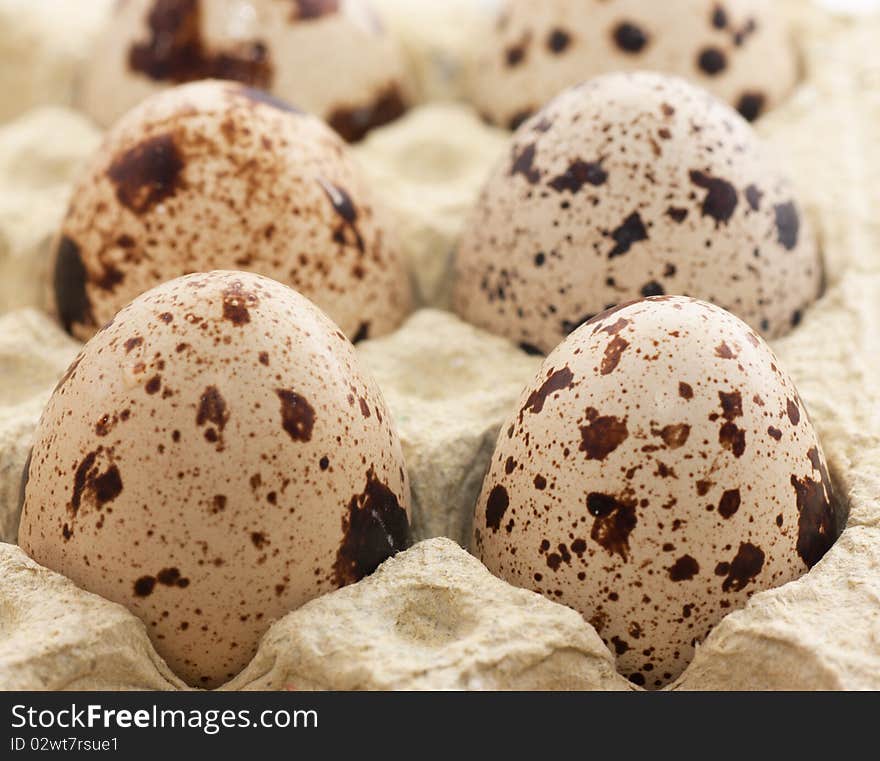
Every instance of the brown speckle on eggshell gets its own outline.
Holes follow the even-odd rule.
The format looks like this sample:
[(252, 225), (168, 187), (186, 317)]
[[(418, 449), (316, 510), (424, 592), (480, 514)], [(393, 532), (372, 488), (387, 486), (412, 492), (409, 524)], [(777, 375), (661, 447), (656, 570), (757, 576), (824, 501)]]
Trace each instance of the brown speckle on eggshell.
[(681, 79), (651, 73), (607, 74), (564, 92), (513, 135), (508, 155), (489, 177), (456, 248), (453, 300), (456, 312), (478, 326), (546, 352), (585, 321), (609, 306), (642, 297), (681, 293), (710, 301), (732, 311), (769, 338), (788, 332), (821, 291), (823, 268), (817, 242), (790, 185), (750, 126), (729, 107)]
[[(409, 488), (399, 441), (378, 387), (362, 369), (352, 346), (314, 304), (280, 283), (246, 272), (215, 272), (181, 277), (141, 295), (88, 343), (48, 403), (36, 434), (26, 482), (19, 543), (31, 557), (90, 591), (125, 605), (143, 619), (159, 654), (191, 685), (213, 688), (235, 675), (249, 660), (269, 623), (318, 595), (361, 578), (408, 544)], [(378, 414), (365, 415), (348, 401), (353, 393)], [(230, 293), (238, 305), (230, 320)]]
[[(474, 550), (492, 572), (516, 585), (532, 589), (581, 612), (616, 653), (619, 670), (637, 684), (658, 688), (672, 680), (688, 664), (695, 647), (727, 612), (743, 606), (751, 594), (798, 578), (821, 559), (836, 538), (836, 505), (821, 446), (790, 378), (782, 371), (769, 347), (744, 323), (718, 307), (688, 298), (665, 296), (639, 301), (601, 314), (574, 332), (548, 357), (500, 435), (474, 514)], [(619, 339), (628, 343), (612, 371), (603, 372), (607, 348)], [(790, 403), (800, 412), (790, 416)]]
[[(56, 245), (53, 284), (56, 311), (63, 325), (78, 338), (87, 339), (126, 303), (156, 284), (190, 272), (229, 269), (254, 271), (293, 286), (324, 309), (352, 338), (367, 324), (375, 337), (395, 328), (411, 308), (410, 279), (396, 241), (341, 140), (315, 118), (283, 107), (236, 83), (208, 81), (178, 87), (147, 99), (114, 127), (77, 182)], [(229, 293), (224, 303), (226, 316), (234, 322), (247, 322), (248, 300)]]

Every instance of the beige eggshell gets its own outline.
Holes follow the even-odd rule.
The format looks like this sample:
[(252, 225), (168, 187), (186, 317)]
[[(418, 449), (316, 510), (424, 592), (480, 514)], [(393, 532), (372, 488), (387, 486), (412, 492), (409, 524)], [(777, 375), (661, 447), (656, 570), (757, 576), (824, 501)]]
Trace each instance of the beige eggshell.
[(716, 306), (683, 297), (656, 297), (610, 310), (578, 329), (551, 354), (521, 398), (513, 418), (502, 428), (475, 512), (473, 547), (490, 570), (513, 584), (537, 591), (584, 614), (617, 655), (618, 669), (637, 684), (659, 688), (680, 674), (699, 643), (727, 612), (742, 607), (752, 594), (796, 579), (821, 558), (836, 538), (838, 517), (822, 449), (795, 387), (763, 340), (739, 320)]
[(367, 0), (128, 0), (119, 4), (84, 72), (79, 95), (79, 106), (102, 126), (109, 126), (140, 101), (168, 86), (209, 78), (239, 81), (271, 93), (323, 118), (347, 140), (359, 140), (372, 128), (391, 121), (404, 113), (410, 98), (403, 59), (396, 42), (386, 31)]
[(399, 441), (378, 387), (363, 370), (349, 341), (313, 304), (289, 288), (267, 278), (244, 272), (216, 272), (180, 277), (137, 298), (87, 344), (59, 384), (39, 423), (26, 480), (19, 544), (34, 560), (109, 600), (123, 604), (144, 620), (155, 647), (176, 673), (194, 686), (214, 687), (231, 678), (247, 664), (269, 623), (314, 597), (361, 578), (408, 543), (409, 487)]
[(604, 75), (565, 92), (516, 131), (508, 154), (491, 175), (466, 226), (457, 250), (453, 300), (456, 312), (473, 323), (545, 354), (581, 323), (612, 305), (637, 298), (682, 293), (724, 306), (770, 338), (789, 331), (821, 291), (823, 268), (816, 240), (790, 185), (750, 126), (729, 107), (681, 79), (648, 73)]
[(490, 122), (514, 129), (561, 90), (597, 75), (617, 71), (651, 70), (681, 76), (707, 89), (752, 120), (779, 104), (794, 88), (798, 75), (798, 62), (788, 26), (778, 4), (764, 0), (666, 0), (662, 3), (634, 0), (507, 0), (497, 17), (493, 35), (481, 40), (466, 84), (472, 102)]
[(236, 83), (208, 81), (170, 89), (143, 102), (113, 128), (75, 186), (56, 246), (53, 280), (55, 309), (64, 327), (79, 338), (87, 339), (125, 304), (154, 285), (191, 272), (227, 269), (254, 271), (290, 285), (317, 303), (354, 341), (391, 332), (411, 309), (411, 283), (395, 237), (387, 227), (344, 143), (322, 123), (261, 92)]

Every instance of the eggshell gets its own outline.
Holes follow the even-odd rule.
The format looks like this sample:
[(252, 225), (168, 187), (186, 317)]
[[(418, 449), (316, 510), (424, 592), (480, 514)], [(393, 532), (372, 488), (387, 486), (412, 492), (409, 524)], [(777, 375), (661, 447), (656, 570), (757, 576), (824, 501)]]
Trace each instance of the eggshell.
[(404, 113), (410, 98), (403, 59), (395, 40), (386, 31), (366, 0), (128, 0), (118, 5), (85, 71), (78, 104), (102, 126), (109, 126), (141, 100), (168, 86), (208, 78), (234, 80), (268, 91), (322, 117), (347, 140), (359, 140), (372, 128), (391, 121)]
[(577, 330), (547, 358), (532, 384), (524, 391), (512, 420), (502, 428), (475, 512), (474, 548), (488, 568), (513, 584), (535, 590), (584, 614), (616, 654), (619, 671), (637, 684), (658, 688), (679, 675), (694, 654), (694, 647), (727, 612), (742, 607), (753, 593), (795, 580), (821, 559), (836, 537), (838, 514), (821, 446), (796, 389), (766, 344), (748, 326), (718, 307), (683, 297), (656, 297), (610, 310)]
[(340, 331), (310, 301), (275, 281), (244, 272), (215, 272), (178, 278), (137, 298), (87, 344), (58, 385), (39, 423), (26, 482), (19, 543), (30, 557), (86, 589), (125, 606), (144, 620), (154, 645), (176, 673), (193, 685), (213, 688), (245, 667), (272, 620), (325, 592), (360, 579), (408, 543), (409, 486), (398, 438), (379, 390)]
[(514, 129), (562, 89), (597, 75), (615, 71), (652, 70), (684, 77), (709, 90), (752, 120), (781, 102), (795, 86), (798, 75), (798, 62), (790, 32), (779, 3), (756, 0), (668, 0), (661, 2), (629, 0), (508, 0), (501, 8), (492, 34), (481, 39), (468, 81), (469, 97), (489, 121)]
[(86, 340), (126, 303), (155, 285), (186, 273), (226, 268), (254, 271), (293, 286), (327, 312), (352, 340), (383, 334), (398, 326), (411, 307), (411, 286), (402, 255), (342, 141), (322, 123), (257, 90), (234, 83), (207, 81), (168, 90), (145, 101), (115, 126), (76, 184), (56, 245), (53, 281), (55, 307), (63, 325), (76, 336)]
[(777, 337), (799, 323), (804, 310), (818, 297), (822, 284), (822, 263), (816, 240), (788, 181), (748, 124), (727, 106), (681, 79), (648, 73), (604, 75), (565, 92), (516, 132), (506, 157), (488, 180), (457, 247), (453, 301), (457, 312), (472, 323), (545, 353), (580, 324), (609, 306), (633, 299), (672, 293), (696, 297), (724, 306), (768, 337)]

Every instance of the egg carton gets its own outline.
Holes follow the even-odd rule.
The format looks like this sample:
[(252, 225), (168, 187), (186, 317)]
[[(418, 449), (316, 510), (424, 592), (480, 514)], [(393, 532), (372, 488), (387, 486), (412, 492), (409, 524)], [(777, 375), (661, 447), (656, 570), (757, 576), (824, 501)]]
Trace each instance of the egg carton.
[[(392, 335), (359, 344), (357, 351), (380, 385), (400, 434), (412, 486), (415, 545), (360, 582), (317, 598), (272, 624), (249, 666), (222, 689), (638, 689), (616, 671), (614, 657), (591, 626), (571, 609), (496, 579), (462, 547), (469, 543), (471, 514), (501, 426), (541, 362), (506, 341), (466, 324), (444, 309), (449, 303), (448, 255), (484, 178), (507, 145), (507, 135), (484, 125), (467, 106), (433, 103), (372, 134), (355, 152), (396, 219), (424, 306)], [(826, 556), (801, 579), (753, 596), (745, 607), (726, 616), (697, 649), (694, 660), (670, 689), (880, 689), (880, 404), (876, 390), (880, 369), (880, 228), (874, 212), (880, 201), (880, 71), (874, 52), (880, 21), (838, 19), (794, 1), (790, 4), (803, 57), (803, 82), (794, 95), (756, 125), (786, 163), (819, 234), (827, 267), (827, 289), (794, 331), (771, 345), (795, 381), (820, 436), (837, 492), (846, 503), (846, 529)], [(72, 177), (99, 140), (99, 134), (72, 111), (52, 106), (30, 112), (0, 129), (0, 274), (0, 297), (8, 313), (0, 318), (0, 523), (0, 548), (0, 689), (188, 689), (154, 651), (142, 622), (124, 608), (78, 588), (71, 581), (36, 564), (15, 546), (20, 478), (37, 419), (56, 381), (80, 347), (44, 315), (36, 281), (45, 276), (48, 242), (58, 227)], [(455, 93), (461, 37), (453, 34), (426, 47), (424, 30), (403, 26), (399, 30), (419, 64), (430, 93)], [(46, 99), (64, 102), (66, 95), (52, 92)], [(54, 49), (47, 61), (67, 60)]]

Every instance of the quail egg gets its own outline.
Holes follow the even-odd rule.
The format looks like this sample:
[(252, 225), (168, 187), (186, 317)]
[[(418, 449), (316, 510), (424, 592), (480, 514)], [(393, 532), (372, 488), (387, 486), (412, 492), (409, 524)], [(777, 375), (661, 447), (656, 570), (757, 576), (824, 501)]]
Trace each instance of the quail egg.
[(359, 140), (372, 128), (393, 120), (404, 114), (410, 99), (403, 60), (395, 40), (388, 34), (367, 0), (128, 0), (118, 5), (85, 71), (79, 99), (81, 108), (105, 128), (146, 97), (168, 86), (208, 78), (234, 80), (272, 93), (322, 117), (347, 140)]
[(499, 12), (493, 34), (481, 44), (472, 66), (468, 84), (471, 100), (490, 122), (514, 129), (561, 90), (596, 75), (615, 71), (654, 70), (684, 77), (707, 89), (752, 121), (782, 101), (795, 88), (799, 65), (784, 13), (776, 3), (759, 0), (667, 0), (663, 3), (640, 0), (507, 0)]
[(245, 272), (216, 271), (177, 278), (138, 297), (87, 343), (54, 392), (39, 423), (26, 476), (19, 544), (30, 557), (86, 589), (125, 606), (142, 619), (159, 654), (190, 685), (215, 688), (247, 665), (269, 623), (317, 596), (360, 579), (408, 544), (409, 486), (400, 444), (382, 395), (342, 332), (304, 296), (268, 278)]
[(595, 628), (616, 655), (619, 670), (636, 684), (654, 688), (665, 685), (681, 673), (693, 655), (694, 648), (726, 613), (742, 607), (753, 593), (793, 581), (817, 563), (835, 540), (839, 516), (821, 445), (797, 390), (765, 342), (743, 322), (716, 306), (688, 298), (664, 296), (634, 302), (603, 313), (574, 332), (549, 355), (500, 434), (474, 515), (474, 550), (491, 571), (515, 585), (528, 588), (579, 611)]
[(633, 299), (666, 294), (684, 294), (715, 303), (736, 314), (767, 337), (778, 337), (792, 328), (821, 292), (823, 271), (817, 242), (792, 186), (750, 126), (729, 107), (684, 80), (652, 73), (616, 73), (601, 76), (566, 91), (523, 125), (513, 137), (508, 154), (489, 177), (458, 244), (452, 297), (456, 311), (466, 320), (544, 354), (579, 325), (610, 306)]
[(55, 247), (52, 283), (54, 310), (67, 330), (84, 341), (134, 297), (160, 283), (188, 273), (221, 269), (254, 271), (290, 285), (319, 305), (353, 341), (392, 331), (411, 309), (411, 283), (401, 251), (344, 143), (326, 125), (263, 92), (233, 82), (207, 81), (172, 88), (148, 99), (115, 125), (76, 183)]

